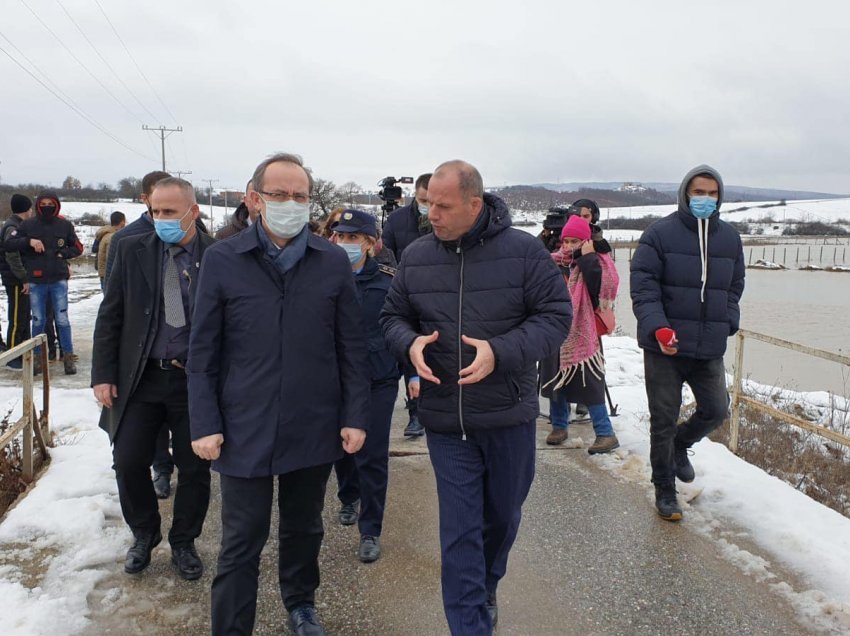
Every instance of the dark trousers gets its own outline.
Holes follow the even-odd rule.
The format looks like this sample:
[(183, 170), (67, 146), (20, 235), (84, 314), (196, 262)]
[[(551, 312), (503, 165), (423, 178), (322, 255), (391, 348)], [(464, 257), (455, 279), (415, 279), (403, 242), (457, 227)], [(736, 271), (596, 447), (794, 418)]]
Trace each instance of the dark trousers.
[(168, 538), (172, 547), (190, 544), (200, 535), (207, 511), (210, 493), (210, 462), (201, 459), (192, 451), (187, 404), (187, 380), (183, 370), (160, 370), (149, 364), (146, 368), (136, 390), (130, 398), (113, 446), (113, 457), (122, 514), (136, 537), (158, 531), (161, 521), (150, 471), (155, 451), (156, 441), (161, 429), (166, 428), (171, 431), (175, 459), (179, 472), (173, 507), (173, 519)]
[(152, 463), (152, 467), (155, 474), (164, 473), (170, 475), (173, 473), (174, 463), (170, 450), (170, 432), (168, 427), (163, 425), (157, 438), (154, 458)]
[(353, 503), (359, 499), (361, 503), (358, 525), (361, 535), (381, 536), (388, 481), (388, 464), (389, 440), (393, 411), (398, 391), (398, 382), (380, 384), (372, 387), (369, 427), (364, 445), (360, 451), (353, 455), (348, 454), (334, 464), (338, 485), (338, 498), (344, 504)]
[[(222, 542), (218, 560), (217, 572), (212, 584), (212, 636), (252, 634), (255, 619), (260, 557), (269, 535), (275, 477), (241, 478), (221, 474), (221, 502)], [(279, 584), (284, 605), (288, 611), (301, 604), (314, 604), (314, 595), (320, 581), (318, 558), (324, 534), (322, 515), (326, 487), (332, 464), (325, 464), (278, 475), (279, 541)]]
[(404, 382), (405, 380), (405, 409), (408, 411), (410, 419), (418, 416), (418, 410), (419, 398), (411, 399), (409, 396), (409, 384), (408, 379), (405, 375)]
[[(688, 448), (720, 426), (727, 416), (729, 403), (723, 358), (700, 360), (666, 355), (644, 350), (645, 382), (650, 414), (650, 461), (652, 468), (652, 481), (657, 484), (673, 485), (675, 478), (674, 451), (678, 448)], [(686, 382), (690, 387), (696, 400), (696, 409), (686, 422), (677, 426), (682, 400), (682, 385)]]
[(466, 441), (459, 435), (437, 434), (427, 430), (427, 442), (436, 479), (439, 507), (442, 572), (441, 577), (444, 608), (451, 634), (464, 636), (491, 635), (492, 627), (486, 607), (487, 594), (493, 594), (505, 573), (509, 553), (517, 534), (521, 519), (521, 509), (534, 477), (535, 451), (535, 422), (493, 430), (468, 432)]
[(22, 285), (19, 284), (15, 285), (4, 285), (7, 296), (8, 324), (6, 343), (9, 349), (20, 344), (30, 338), (30, 322), (31, 318), (30, 311), (30, 300), (28, 294), (24, 294)]

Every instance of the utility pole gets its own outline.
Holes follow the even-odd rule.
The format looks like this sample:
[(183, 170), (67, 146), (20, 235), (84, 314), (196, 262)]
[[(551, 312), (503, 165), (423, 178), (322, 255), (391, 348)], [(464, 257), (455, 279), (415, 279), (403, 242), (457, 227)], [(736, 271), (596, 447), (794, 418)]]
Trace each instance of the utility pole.
[(176, 174), (178, 178), (183, 178), (183, 175), (191, 175), (193, 171), (174, 171), (174, 174)]
[[(165, 147), (165, 140), (171, 133), (183, 131), (182, 126), (172, 129), (161, 126), (157, 128), (147, 126), (143, 124), (142, 129), (148, 131), (158, 132), (161, 139), (162, 157), (162, 171), (166, 172)], [(166, 133), (170, 133), (167, 136)]]
[(209, 196), (210, 218), (210, 231), (212, 235), (214, 232), (214, 221), (212, 201), (212, 187), (213, 183), (218, 182), (218, 179), (201, 179), (209, 184)]

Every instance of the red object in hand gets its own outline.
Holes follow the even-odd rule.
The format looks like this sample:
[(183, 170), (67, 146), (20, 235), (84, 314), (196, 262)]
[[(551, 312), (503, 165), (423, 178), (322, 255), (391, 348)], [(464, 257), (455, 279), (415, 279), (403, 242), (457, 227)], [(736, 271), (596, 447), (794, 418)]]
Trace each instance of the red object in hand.
[(668, 347), (674, 347), (676, 343), (676, 334), (674, 330), (668, 327), (657, 329), (655, 333), (656, 338), (661, 345)]

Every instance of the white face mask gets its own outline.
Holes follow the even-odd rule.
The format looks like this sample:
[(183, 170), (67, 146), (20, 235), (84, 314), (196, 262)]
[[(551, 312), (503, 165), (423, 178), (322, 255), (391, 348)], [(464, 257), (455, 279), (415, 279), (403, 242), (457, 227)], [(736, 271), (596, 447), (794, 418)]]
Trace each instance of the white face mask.
[(426, 204), (421, 204), (417, 202), (418, 209), (421, 216), (427, 216), (429, 210), (429, 206)]
[(266, 210), (265, 219), (270, 230), (280, 238), (289, 239), (297, 235), (309, 221), (310, 208), (308, 203), (300, 203), (290, 200), (285, 202), (278, 202), (266, 201)]

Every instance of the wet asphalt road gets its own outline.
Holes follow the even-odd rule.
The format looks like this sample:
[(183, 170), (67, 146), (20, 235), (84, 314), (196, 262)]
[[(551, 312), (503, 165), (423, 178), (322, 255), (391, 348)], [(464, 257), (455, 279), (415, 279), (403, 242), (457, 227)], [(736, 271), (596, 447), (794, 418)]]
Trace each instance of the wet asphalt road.
[[(499, 589), (500, 619), (498, 634), (584, 635), (689, 634), (803, 634), (815, 632), (799, 622), (786, 602), (769, 588), (722, 558), (716, 543), (683, 523), (673, 525), (655, 516), (648, 487), (620, 481), (594, 464), (582, 449), (547, 449), (543, 441), (548, 428), (543, 420), (539, 422), (537, 476), (525, 508), (520, 534), (510, 558), (508, 572)], [(328, 634), (423, 635), (448, 634), (442, 612), (435, 484), (424, 441), (406, 441), (400, 438), (406, 415), (397, 406), (392, 451), (406, 455), (392, 457), (390, 489), (382, 542), (383, 558), (368, 566), (357, 561), (357, 526), (341, 527), (336, 520), (335, 478), (330, 481), (325, 514), (326, 534), (321, 557), (322, 583), (316, 602)], [(117, 561), (89, 599), (93, 622), (88, 634), (204, 634), (209, 632), (209, 591), (220, 534), (217, 478), (205, 531), (197, 546), (208, 570), (196, 583), (179, 580), (171, 569), (168, 547), (156, 548), (152, 565), (138, 577), (127, 577)], [(274, 527), (263, 555), (256, 635), (289, 634), (276, 580), (276, 531)], [(570, 427), (588, 440), (591, 427)]]

